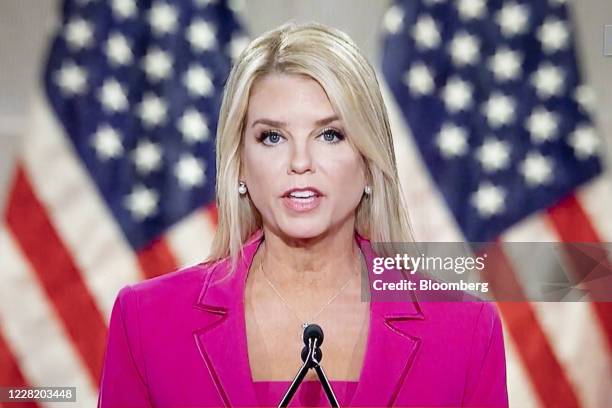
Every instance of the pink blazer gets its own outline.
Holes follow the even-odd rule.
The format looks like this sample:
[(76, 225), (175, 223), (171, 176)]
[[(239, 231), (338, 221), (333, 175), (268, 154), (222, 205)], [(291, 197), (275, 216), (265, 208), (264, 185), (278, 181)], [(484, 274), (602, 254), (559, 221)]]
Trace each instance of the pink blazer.
[[(229, 264), (228, 260), (206, 265), (201, 264), (122, 288), (113, 306), (97, 407), (172, 407), (257, 406), (248, 360), (243, 298), (247, 272), (263, 235), (260, 229), (244, 245), (244, 257), (235, 274), (227, 274)], [(499, 317), (493, 304), (478, 302), (457, 303), (421, 302), (413, 299), (405, 302), (371, 302), (369, 331), (365, 356), (358, 384), (349, 405), (361, 407), (370, 406), (508, 406), (503, 338)], [(374, 253), (368, 240), (356, 233), (355, 237), (371, 272)]]

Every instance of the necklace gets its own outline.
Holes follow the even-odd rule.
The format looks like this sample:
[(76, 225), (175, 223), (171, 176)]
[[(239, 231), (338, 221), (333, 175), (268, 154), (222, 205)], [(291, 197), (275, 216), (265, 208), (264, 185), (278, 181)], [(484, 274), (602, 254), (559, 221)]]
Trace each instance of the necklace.
[[(263, 265), (263, 258), (260, 264), (261, 273), (264, 277), (269, 285), (284, 304), (286, 308), (290, 310), (298, 321), (301, 322), (302, 330), (304, 329), (311, 323), (333, 302), (346, 288), (352, 279), (356, 274), (352, 274), (337, 292), (320, 308), (316, 314), (311, 317), (311, 319), (302, 319), (292, 306), (289, 304), (271, 281), (267, 276), (264, 270)], [(300, 332), (300, 337), (302, 336), (302, 332)]]

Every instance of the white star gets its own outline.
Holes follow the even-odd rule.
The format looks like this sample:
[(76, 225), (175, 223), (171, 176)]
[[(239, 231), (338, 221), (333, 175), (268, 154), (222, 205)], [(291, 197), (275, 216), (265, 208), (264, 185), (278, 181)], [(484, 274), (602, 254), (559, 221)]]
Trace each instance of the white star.
[(529, 12), (526, 6), (522, 4), (518, 4), (515, 2), (509, 2), (504, 4), (500, 11), (496, 15), (496, 21), (500, 27), (504, 36), (508, 37), (524, 33), (526, 31), (529, 18)]
[(526, 121), (526, 127), (531, 135), (531, 140), (535, 143), (540, 143), (551, 140), (557, 137), (557, 133), (559, 120), (558, 115), (549, 111), (542, 107), (539, 107), (534, 110)]
[(466, 152), (468, 147), (467, 142), (467, 134), (465, 130), (451, 123), (445, 123), (442, 127), (436, 139), (436, 143), (443, 157), (447, 159), (464, 155)]
[(395, 34), (401, 31), (403, 27), (403, 21), (404, 15), (403, 10), (399, 5), (394, 5), (387, 10), (384, 15), (383, 20), (383, 28), (387, 33)]
[(66, 25), (64, 35), (69, 47), (73, 50), (79, 50), (91, 46), (93, 42), (93, 31), (90, 23), (79, 17), (73, 19)]
[(481, 18), (486, 11), (486, 4), (484, 0), (458, 0), (457, 8), (461, 19), (465, 20)]
[(155, 190), (149, 189), (143, 185), (137, 185), (125, 199), (124, 204), (131, 213), (132, 217), (138, 221), (142, 221), (142, 220), (152, 216), (156, 213), (159, 199), (159, 195)]
[(542, 155), (538, 152), (529, 152), (527, 156), (521, 163), (519, 166), (519, 170), (522, 174), (527, 185), (531, 187), (535, 187), (549, 183), (552, 179), (552, 168), (553, 164), (551, 159)]
[(559, 49), (567, 47), (569, 40), (569, 30), (565, 22), (558, 19), (549, 17), (544, 22), (539, 29), (537, 33), (537, 37), (541, 43), (543, 50), (547, 53), (552, 53), (559, 50)]
[(192, 64), (183, 76), (183, 82), (191, 96), (208, 96), (212, 94), (214, 88), (211, 73), (200, 65)]
[(499, 213), (505, 209), (506, 190), (501, 187), (496, 186), (489, 182), (482, 182), (479, 186), (477, 191), (471, 194), (471, 202), (476, 208), (481, 217), (488, 218)]
[(162, 162), (161, 157), (162, 154), (161, 149), (158, 145), (147, 140), (142, 140), (134, 150), (132, 155), (137, 171), (142, 174), (147, 174), (160, 168)]
[(209, 129), (205, 118), (194, 108), (187, 109), (179, 120), (178, 128), (187, 142), (195, 143), (209, 138)]
[(472, 105), (472, 99), (473, 89), (470, 83), (464, 81), (457, 77), (452, 77), (447, 83), (442, 92), (442, 96), (447, 110), (452, 113), (462, 110), (465, 110)]
[(175, 175), (178, 179), (182, 187), (187, 188), (191, 188), (197, 185), (202, 185), (206, 179), (204, 168), (202, 161), (197, 159), (191, 155), (186, 154), (182, 156), (177, 163), (174, 170)]
[(117, 19), (125, 19), (130, 18), (135, 16), (137, 11), (135, 0), (112, 0), (112, 7), (113, 13)]
[(594, 89), (587, 85), (583, 84), (576, 87), (574, 94), (574, 98), (578, 103), (583, 111), (592, 113), (594, 110), (596, 102), (596, 97)]
[(108, 125), (103, 125), (98, 128), (93, 138), (93, 145), (96, 151), (96, 153), (99, 159), (104, 161), (110, 159), (120, 156), (123, 152), (123, 147), (120, 136), (117, 131)]
[(115, 32), (110, 35), (106, 43), (105, 52), (109, 61), (111, 65), (127, 65), (131, 63), (133, 59), (132, 52), (129, 44), (126, 38), (121, 33)]
[(155, 82), (166, 79), (171, 75), (173, 62), (170, 55), (158, 47), (154, 47), (149, 50), (144, 58), (144, 69), (149, 80)]
[(163, 35), (172, 33), (176, 30), (178, 21), (178, 12), (175, 6), (157, 0), (152, 6), (149, 12), (149, 22), (152, 28), (153, 33), (157, 35)]
[(190, 25), (186, 31), (186, 37), (194, 51), (199, 52), (213, 49), (216, 43), (216, 38), (215, 29), (213, 25), (201, 19), (195, 19)]
[(483, 105), (483, 113), (486, 117), (490, 126), (493, 128), (497, 128), (501, 126), (506, 125), (513, 121), (515, 116), (515, 104), (514, 99), (495, 91)]
[(409, 71), (404, 74), (403, 78), (403, 82), (408, 86), (411, 93), (418, 96), (430, 94), (433, 90), (434, 84), (432, 75), (428, 67), (421, 62), (417, 62), (411, 67)]
[(566, 1), (568, 0), (549, 0), (550, 3), (554, 6), (558, 6), (566, 4)]
[(73, 62), (64, 62), (59, 70), (55, 72), (54, 77), (55, 82), (61, 89), (62, 93), (66, 96), (72, 96), (78, 94), (82, 94), (87, 88), (87, 74), (85, 70), (77, 65)]
[(242, 34), (234, 34), (231, 39), (228, 45), (228, 51), (231, 59), (236, 60), (249, 43), (249, 38)]
[(532, 74), (531, 81), (532, 85), (536, 88), (536, 92), (540, 98), (548, 98), (552, 96), (557, 96), (564, 90), (564, 82), (563, 73), (561, 69), (548, 63), (542, 63), (537, 71)]
[(128, 106), (128, 101), (124, 90), (120, 83), (113, 79), (107, 79), (99, 90), (98, 97), (105, 110), (112, 112), (125, 111)]
[(485, 171), (489, 173), (497, 171), (508, 167), (510, 160), (510, 146), (508, 142), (495, 139), (491, 137), (486, 139), (477, 151), (476, 156)]
[(422, 15), (414, 25), (412, 29), (412, 35), (418, 48), (425, 49), (432, 49), (438, 46), (441, 40), (439, 29), (435, 20), (430, 15)]
[(167, 105), (165, 101), (152, 93), (147, 93), (138, 107), (138, 113), (144, 126), (148, 128), (151, 128), (159, 125), (166, 120), (167, 112)]
[(579, 125), (572, 133), (569, 138), (569, 144), (574, 149), (574, 153), (577, 158), (581, 160), (587, 159), (597, 154), (597, 151), (600, 146), (600, 140), (592, 126), (588, 125)]
[(498, 81), (503, 81), (517, 79), (521, 73), (522, 55), (517, 51), (512, 50), (506, 46), (497, 50), (495, 54), (489, 59), (489, 67)]
[(456, 66), (461, 66), (469, 64), (475, 64), (480, 55), (479, 49), (480, 45), (479, 40), (474, 36), (466, 32), (461, 32), (454, 36), (450, 43), (450, 51), (453, 62)]

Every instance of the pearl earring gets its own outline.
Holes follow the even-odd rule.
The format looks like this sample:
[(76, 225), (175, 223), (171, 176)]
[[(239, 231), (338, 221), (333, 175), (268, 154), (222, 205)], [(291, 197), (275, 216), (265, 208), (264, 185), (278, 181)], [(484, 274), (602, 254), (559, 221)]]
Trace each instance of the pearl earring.
[(372, 191), (372, 187), (370, 185), (366, 185), (364, 189), (365, 194), (369, 196), (370, 194), (371, 196)]
[(245, 195), (247, 193), (247, 189), (246, 184), (242, 181), (240, 181), (239, 184), (238, 191), (240, 195)]

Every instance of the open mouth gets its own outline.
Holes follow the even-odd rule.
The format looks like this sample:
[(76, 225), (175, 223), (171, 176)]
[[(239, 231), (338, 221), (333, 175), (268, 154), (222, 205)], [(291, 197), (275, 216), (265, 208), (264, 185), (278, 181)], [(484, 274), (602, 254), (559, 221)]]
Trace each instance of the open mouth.
[(310, 191), (311, 192), (293, 192), (283, 197), (283, 201), (286, 207), (294, 211), (302, 212), (311, 210), (317, 207), (320, 203), (322, 196), (314, 192)]

